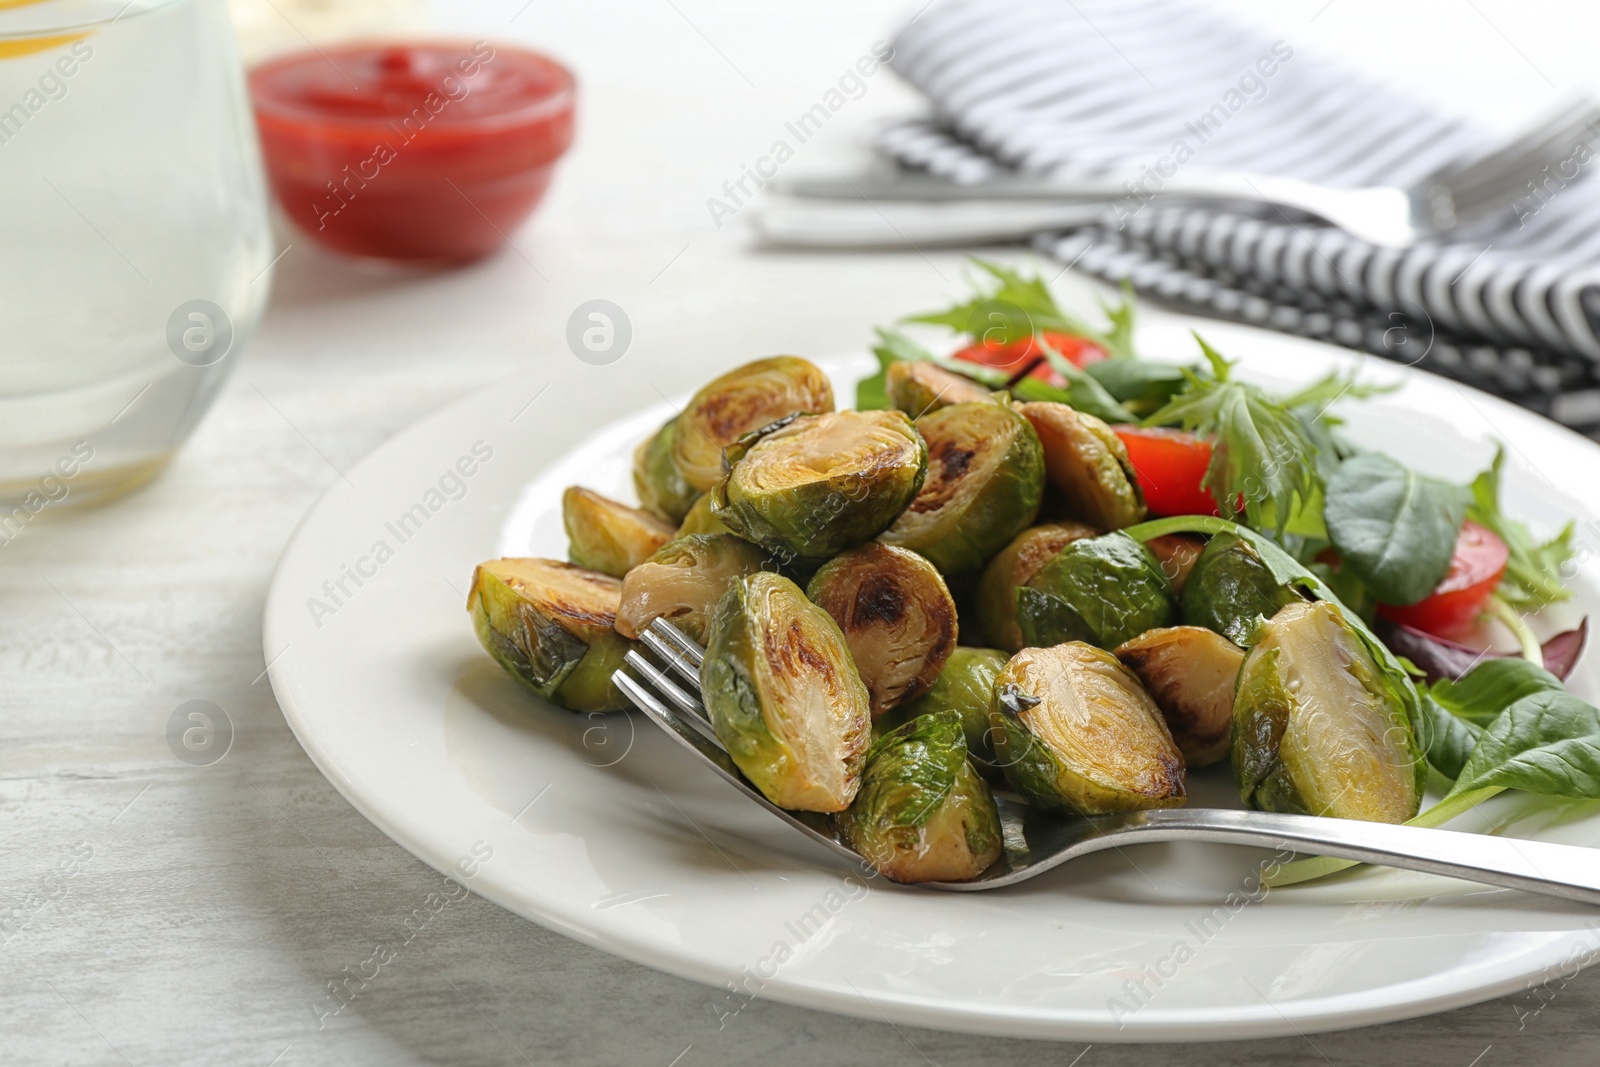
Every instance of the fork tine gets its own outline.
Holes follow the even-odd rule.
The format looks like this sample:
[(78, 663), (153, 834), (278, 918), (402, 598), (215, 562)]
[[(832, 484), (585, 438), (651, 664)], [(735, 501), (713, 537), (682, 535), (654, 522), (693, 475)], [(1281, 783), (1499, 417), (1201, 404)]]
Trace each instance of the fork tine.
[(689, 684), (692, 692), (699, 692), (699, 673), (697, 668), (688, 661), (686, 652), (681, 648), (670, 643), (653, 631), (647, 630), (638, 635), (640, 642)]
[(717, 739), (705, 711), (698, 701), (675, 684), (672, 679), (637, 651), (629, 651), (624, 658), (626, 665), (645, 677), (652, 687), (653, 694), (664, 698), (678, 710), (686, 714), (688, 724), (709, 741), (721, 748), (721, 742)]
[(648, 629), (666, 640), (681, 650), (690, 663), (697, 669), (703, 665), (705, 651), (697, 643), (685, 635), (665, 619), (658, 618), (653, 620)]

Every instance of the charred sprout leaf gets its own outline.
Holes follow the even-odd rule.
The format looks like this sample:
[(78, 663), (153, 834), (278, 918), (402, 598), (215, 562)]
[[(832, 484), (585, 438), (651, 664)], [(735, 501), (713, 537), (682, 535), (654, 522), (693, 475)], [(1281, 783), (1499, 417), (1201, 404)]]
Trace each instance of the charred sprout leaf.
[(1011, 659), (997, 677), (991, 721), (998, 760), (1008, 781), (1019, 793), (1040, 807), (1071, 810), (1086, 814), (1178, 806), (1184, 802), (1185, 764), (1154, 703), (1135, 677), (1109, 653), (1078, 641), (1047, 648), (1027, 648)]
[(712, 493), (705, 493), (696, 498), (683, 520), (678, 530), (678, 537), (709, 534), (731, 534), (732, 532), (721, 519), (713, 513)]
[(1016, 592), (1018, 626), (1026, 646), (1043, 647), (1081, 640), (1110, 650), (1148, 629), (1170, 625), (1175, 621), (1176, 603), (1155, 559), (1142, 544), (1119, 531), (1070, 543)]
[(750, 362), (715, 379), (694, 395), (678, 418), (672, 444), (673, 460), (686, 482), (697, 491), (709, 490), (724, 474), (722, 450), (749, 433), (796, 413), (830, 413), (834, 407), (831, 385), (823, 372), (807, 360), (792, 356), (779, 356)]
[(914, 419), (954, 403), (981, 402), (989, 399), (989, 390), (969, 379), (942, 369), (931, 362), (895, 362), (886, 368), (886, 386), (889, 405)]
[(1163, 714), (1169, 730), (1189, 767), (1207, 766), (1228, 757), (1231, 747), (1234, 689), (1245, 654), (1242, 650), (1211, 630), (1187, 625), (1150, 630), (1115, 649), (1117, 658), (1138, 676)]
[(665, 423), (658, 431), (636, 449), (633, 460), (633, 481), (638, 499), (645, 510), (673, 523), (681, 522), (699, 493), (684, 480), (672, 459), (672, 444), (676, 430), (676, 417)]
[(1380, 453), (1365, 453), (1343, 461), (1327, 486), (1324, 513), (1329, 538), (1341, 557), (1341, 573), (1348, 568), (1381, 603), (1411, 605), (1429, 595), (1447, 573), (1466, 511), (1466, 493), (1455, 485), (1419, 475)]
[(575, 485), (563, 493), (563, 520), (569, 540), (569, 558), (576, 565), (619, 578), (649, 557), (676, 534), (676, 527), (648, 512), (630, 507)]
[(1506, 571), (1496, 591), (1503, 601), (1520, 610), (1529, 611), (1570, 598), (1570, 592), (1563, 583), (1561, 571), (1570, 561), (1573, 551), (1573, 526), (1570, 522), (1555, 538), (1541, 542), (1534, 538), (1526, 525), (1505, 515), (1501, 509), (1499, 499), (1504, 450), (1499, 446), (1490, 468), (1477, 476), (1470, 485), (1472, 500), (1466, 517), (1487, 527), (1504, 541), (1510, 553)]
[(1206, 545), (1204, 541), (1190, 535), (1174, 534), (1152, 538), (1144, 544), (1156, 559), (1174, 594), (1181, 597), (1186, 587), (1189, 577)]
[(902, 701), (923, 694), (933, 685), (957, 644), (957, 608), (941, 575), (926, 559), (907, 549), (873, 543), (843, 553), (822, 566), (807, 585), (807, 597), (833, 617), (841, 629), (859, 673), (870, 694), (872, 713), (875, 719)]
[(928, 463), (928, 449), (908, 418), (897, 411), (845, 412), (796, 417), (728, 449), (729, 472), (711, 491), (713, 515), (737, 535), (764, 546), (784, 560), (822, 560), (867, 541), (884, 531), (911, 503), (922, 486)]
[(1043, 494), (1044, 464), (1040, 442), (1031, 425), (1002, 397), (987, 402), (950, 405), (916, 420), (915, 427), (927, 445), (927, 477), (915, 498), (879, 539), (883, 541), (922, 553), (946, 575), (975, 571), (1034, 520)]
[(1143, 520), (1147, 511), (1125, 447), (1119, 437), (1101, 420), (1058, 403), (1034, 402), (1018, 405), (1018, 409), (1032, 425), (1042, 445), (1048, 483), (1060, 493), (1069, 516), (1103, 529), (1119, 529)]
[(792, 581), (767, 571), (738, 579), (713, 614), (701, 679), (704, 702), (716, 734), (739, 769), (775, 806), (802, 811), (835, 812), (846, 809), (856, 794), (871, 732), (869, 698), (838, 627), (824, 610), (810, 603)]
[(952, 711), (960, 715), (969, 756), (986, 768), (993, 768), (995, 756), (990, 737), (990, 711), (996, 678), (1009, 659), (1006, 653), (994, 649), (958, 647), (953, 651), (931, 689), (912, 702), (903, 705), (879, 723), (895, 718), (908, 722), (920, 715)]
[(1152, 426), (1176, 425), (1213, 440), (1212, 456), (1203, 483), (1227, 514), (1243, 499), (1246, 521), (1251, 527), (1283, 530), (1297, 512), (1305, 511), (1323, 489), (1317, 463), (1317, 451), (1300, 419), (1282, 402), (1256, 386), (1231, 380), (1229, 362), (1197, 336), (1211, 369), (1210, 378), (1190, 371), (1186, 388), (1144, 422)]
[(476, 569), (467, 604), (478, 638), (488, 652), (509, 674), (538, 695), (576, 712), (617, 711), (630, 705), (611, 683), (611, 672), (621, 667), (629, 643), (612, 629), (622, 587), (614, 577), (547, 559), (509, 558), (485, 562)]
[(699, 534), (680, 537), (664, 545), (647, 561), (629, 571), (623, 580), (615, 627), (625, 638), (636, 639), (656, 618), (664, 618), (702, 646), (707, 640), (711, 614), (735, 581), (762, 569), (767, 555), (755, 545), (728, 534)]
[(1242, 646), (1248, 646), (1258, 618), (1271, 618), (1282, 606), (1301, 598), (1292, 586), (1281, 579), (1263, 559), (1258, 548), (1250, 541), (1226, 534), (1219, 534), (1210, 541), (1190, 572), (1180, 603), (1182, 621), (1187, 625), (1205, 627)]
[(986, 565), (978, 584), (975, 599), (975, 614), (986, 641), (1009, 653), (1020, 651), (1025, 644), (1017, 620), (1017, 589), (1027, 584), (1037, 572), (1071, 542), (1096, 536), (1099, 531), (1082, 523), (1064, 522), (1031, 527), (1020, 534)]
[(1003, 848), (998, 812), (988, 787), (967, 762), (967, 749), (959, 716), (954, 710), (923, 715), (879, 738), (870, 749), (857, 798), (835, 821), (841, 836), (882, 874), (900, 883), (963, 881), (977, 877), (999, 857)]
[(1427, 766), (1412, 733), (1407, 702), (1392, 678), (1377, 664), (1354, 629), (1334, 604), (1304, 601), (1285, 606), (1265, 624), (1240, 670), (1234, 706), (1233, 762), (1243, 801), (1257, 809), (1397, 823), (1410, 819), (1419, 808)]

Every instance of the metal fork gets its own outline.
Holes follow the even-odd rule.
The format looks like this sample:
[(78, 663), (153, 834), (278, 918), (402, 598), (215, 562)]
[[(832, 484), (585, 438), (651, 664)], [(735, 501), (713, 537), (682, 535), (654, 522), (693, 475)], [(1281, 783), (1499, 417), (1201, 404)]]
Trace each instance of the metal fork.
[[(1283, 176), (1183, 169), (1164, 179), (1152, 172), (1066, 179), (1016, 176), (963, 185), (916, 172), (872, 172), (852, 176), (779, 178), (766, 186), (769, 195), (755, 221), (756, 232), (769, 243), (801, 247), (871, 247), (915, 245), (957, 245), (1030, 236), (1045, 231), (1094, 223), (1118, 223), (1149, 201), (1197, 203), (1240, 202), (1271, 205), (1310, 214), (1374, 244), (1405, 248), (1422, 239), (1443, 236), (1463, 224), (1509, 208), (1518, 195), (1527, 196), (1551, 166), (1574, 162), (1576, 151), (1600, 138), (1600, 103), (1577, 95), (1517, 137), (1477, 160), (1444, 166), (1410, 187), (1333, 188)], [(1562, 186), (1576, 174), (1556, 175)]]
[[(973, 882), (921, 882), (926, 889), (980, 891), (1014, 885), (1083, 855), (1124, 845), (1172, 841), (1200, 841), (1276, 848), (1416, 870), (1600, 905), (1600, 850), (1493, 836), (1318, 817), (1216, 809), (1171, 809), (1077, 818), (1043, 812), (1003, 793), (997, 794), (1004, 837), (1004, 856)], [(743, 777), (719, 741), (699, 697), (699, 671), (705, 651), (665, 620), (657, 619), (639, 638), (655, 659), (631, 650), (612, 681), (647, 716), (747, 797), (808, 838), (854, 864), (865, 867), (865, 860), (836, 837), (824, 816), (786, 811), (772, 804)]]

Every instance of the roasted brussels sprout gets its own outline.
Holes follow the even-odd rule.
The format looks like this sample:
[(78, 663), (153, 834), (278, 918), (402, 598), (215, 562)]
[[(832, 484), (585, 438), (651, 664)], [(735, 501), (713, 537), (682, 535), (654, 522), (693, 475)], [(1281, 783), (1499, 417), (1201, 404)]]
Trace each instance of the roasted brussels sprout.
[(969, 755), (982, 766), (992, 768), (996, 760), (990, 734), (990, 715), (995, 679), (1008, 660), (1008, 654), (994, 649), (965, 647), (956, 647), (932, 687), (920, 697), (904, 704), (875, 724), (875, 730), (885, 723), (896, 726), (922, 715), (951, 711), (960, 715)]
[(1182, 805), (1186, 766), (1156, 706), (1135, 677), (1110, 653), (1081, 642), (1071, 642), (1048, 648), (1027, 648), (1012, 658), (997, 676), (991, 719), (997, 759), (1013, 789), (1040, 806), (1091, 814)]
[(1078, 522), (1062, 522), (1031, 527), (1020, 534), (985, 566), (975, 592), (975, 615), (987, 642), (1010, 653), (1018, 652), (1025, 645), (1017, 622), (1017, 588), (1027, 584), (1040, 568), (1073, 541), (1095, 536), (1100, 531)]
[(1048, 483), (1059, 492), (1068, 516), (1110, 531), (1134, 524), (1146, 517), (1145, 504), (1123, 442), (1102, 420), (1059, 402), (1033, 402), (1018, 405), (1018, 409), (1032, 425), (1041, 441)]
[(636, 449), (633, 459), (633, 483), (642, 508), (663, 519), (675, 523), (680, 523), (699, 494), (684, 479), (672, 459), (672, 444), (676, 430), (676, 417), (665, 423), (658, 431)]
[(1156, 559), (1174, 594), (1181, 597), (1189, 576), (1206, 545), (1205, 541), (1195, 536), (1184, 534), (1171, 534), (1154, 537), (1144, 543)]
[(1408, 821), (1418, 811), (1427, 767), (1414, 738), (1398, 682), (1384, 673), (1340, 611), (1328, 602), (1301, 602), (1285, 605), (1259, 628), (1257, 640), (1241, 667), (1234, 703), (1233, 763), (1243, 801), (1257, 809), (1394, 823)]
[(784, 560), (822, 560), (870, 540), (888, 527), (916, 496), (927, 470), (927, 449), (908, 418), (901, 412), (877, 410), (797, 416), (726, 450), (731, 468), (710, 492), (712, 513), (734, 533), (767, 548)]
[(960, 716), (952, 710), (924, 715), (880, 737), (870, 748), (857, 797), (847, 810), (834, 818), (840, 835), (880, 873), (897, 882), (962, 881), (978, 877), (1002, 852), (1002, 837), (997, 809), (988, 787), (969, 764)]
[(1209, 765), (1226, 758), (1231, 750), (1234, 688), (1245, 652), (1218, 634), (1202, 627), (1178, 626), (1150, 630), (1117, 647), (1114, 654), (1138, 676), (1162, 712), (1170, 732), (1190, 768)]
[(1017, 621), (1025, 646), (1044, 647), (1067, 641), (1084, 641), (1110, 649), (1149, 629), (1171, 625), (1176, 613), (1175, 599), (1155, 559), (1142, 544), (1123, 533), (1115, 532), (1072, 542), (1036, 572), (1027, 585), (1016, 589)]
[(613, 629), (622, 584), (613, 577), (558, 561), (529, 558), (503, 558), (478, 565), (467, 602), (479, 640), (494, 659), (517, 680), (541, 696), (575, 712), (617, 711), (630, 705), (611, 682), (611, 673), (621, 667), (629, 643)]
[(957, 607), (940, 573), (924, 558), (907, 549), (875, 543), (861, 546), (834, 558), (817, 571), (806, 588), (808, 598), (823, 609), (839, 624), (862, 680), (868, 689), (874, 719), (902, 701), (923, 694), (933, 685), (957, 644)]
[(711, 614), (736, 579), (760, 571), (767, 555), (758, 547), (729, 534), (701, 534), (680, 537), (666, 544), (647, 561), (629, 571), (623, 580), (615, 627), (624, 636), (634, 640), (657, 618), (664, 618), (702, 646), (707, 639)]
[(975, 571), (1034, 520), (1043, 493), (1044, 475), (1042, 450), (1032, 426), (1003, 397), (981, 402), (957, 403), (918, 418), (914, 425), (928, 445), (928, 474), (919, 494), (879, 540), (920, 552), (947, 576)]
[(809, 361), (793, 356), (779, 356), (750, 362), (715, 379), (694, 395), (678, 418), (671, 446), (674, 462), (687, 483), (696, 491), (708, 491), (724, 474), (722, 450), (746, 434), (796, 413), (829, 413), (835, 408), (831, 385), (823, 372)]
[(627, 506), (584, 488), (573, 486), (564, 491), (562, 500), (564, 525), (569, 539), (569, 558), (574, 564), (619, 578), (644, 561), (676, 534), (676, 527), (645, 511)]
[(711, 493), (705, 493), (696, 498), (683, 520), (678, 530), (678, 537), (700, 534), (731, 534), (731, 530), (713, 513)]
[(1248, 646), (1258, 618), (1269, 618), (1281, 607), (1301, 598), (1293, 589), (1278, 581), (1252, 545), (1231, 534), (1218, 534), (1211, 539), (1188, 575), (1180, 605), (1181, 620), (1186, 625), (1201, 626), (1219, 633), (1237, 645)]
[(835, 812), (845, 810), (855, 797), (871, 734), (870, 702), (839, 628), (825, 611), (809, 602), (795, 583), (775, 573), (761, 572), (738, 579), (714, 611), (701, 676), (703, 699), (716, 733), (738, 768), (776, 806), (794, 810)]
[(987, 401), (990, 395), (989, 391), (975, 382), (928, 362), (904, 361), (891, 364), (886, 371), (886, 390), (891, 405), (914, 419), (955, 403)]

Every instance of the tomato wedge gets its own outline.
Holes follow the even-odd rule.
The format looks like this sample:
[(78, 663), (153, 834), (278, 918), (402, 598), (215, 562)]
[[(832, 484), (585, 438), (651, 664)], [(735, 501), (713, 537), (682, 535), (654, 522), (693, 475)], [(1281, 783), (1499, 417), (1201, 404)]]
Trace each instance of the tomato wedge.
[[(1033, 336), (1006, 344), (987, 342), (972, 345), (955, 352), (952, 358), (1017, 372), (1031, 360), (1042, 360), (1028, 375), (1056, 386), (1065, 386), (1066, 380), (1042, 359), (1044, 352)], [(1104, 350), (1092, 342), (1074, 335), (1051, 331), (1041, 331), (1041, 335), (1047, 344), (1058, 352), (1075, 366), (1080, 367), (1109, 358)]]
[(1469, 520), (1463, 523), (1447, 573), (1431, 594), (1418, 603), (1406, 606), (1379, 605), (1378, 614), (1393, 621), (1438, 636), (1449, 636), (1469, 629), (1481, 613), (1488, 598), (1497, 587), (1505, 571), (1509, 557), (1508, 547), (1494, 532), (1480, 524)]
[(1112, 427), (1126, 447), (1149, 511), (1156, 516), (1194, 515), (1217, 515), (1218, 509), (1214, 497), (1202, 484), (1212, 453), (1212, 444), (1207, 440), (1189, 432), (1167, 428), (1148, 428), (1129, 425)]

